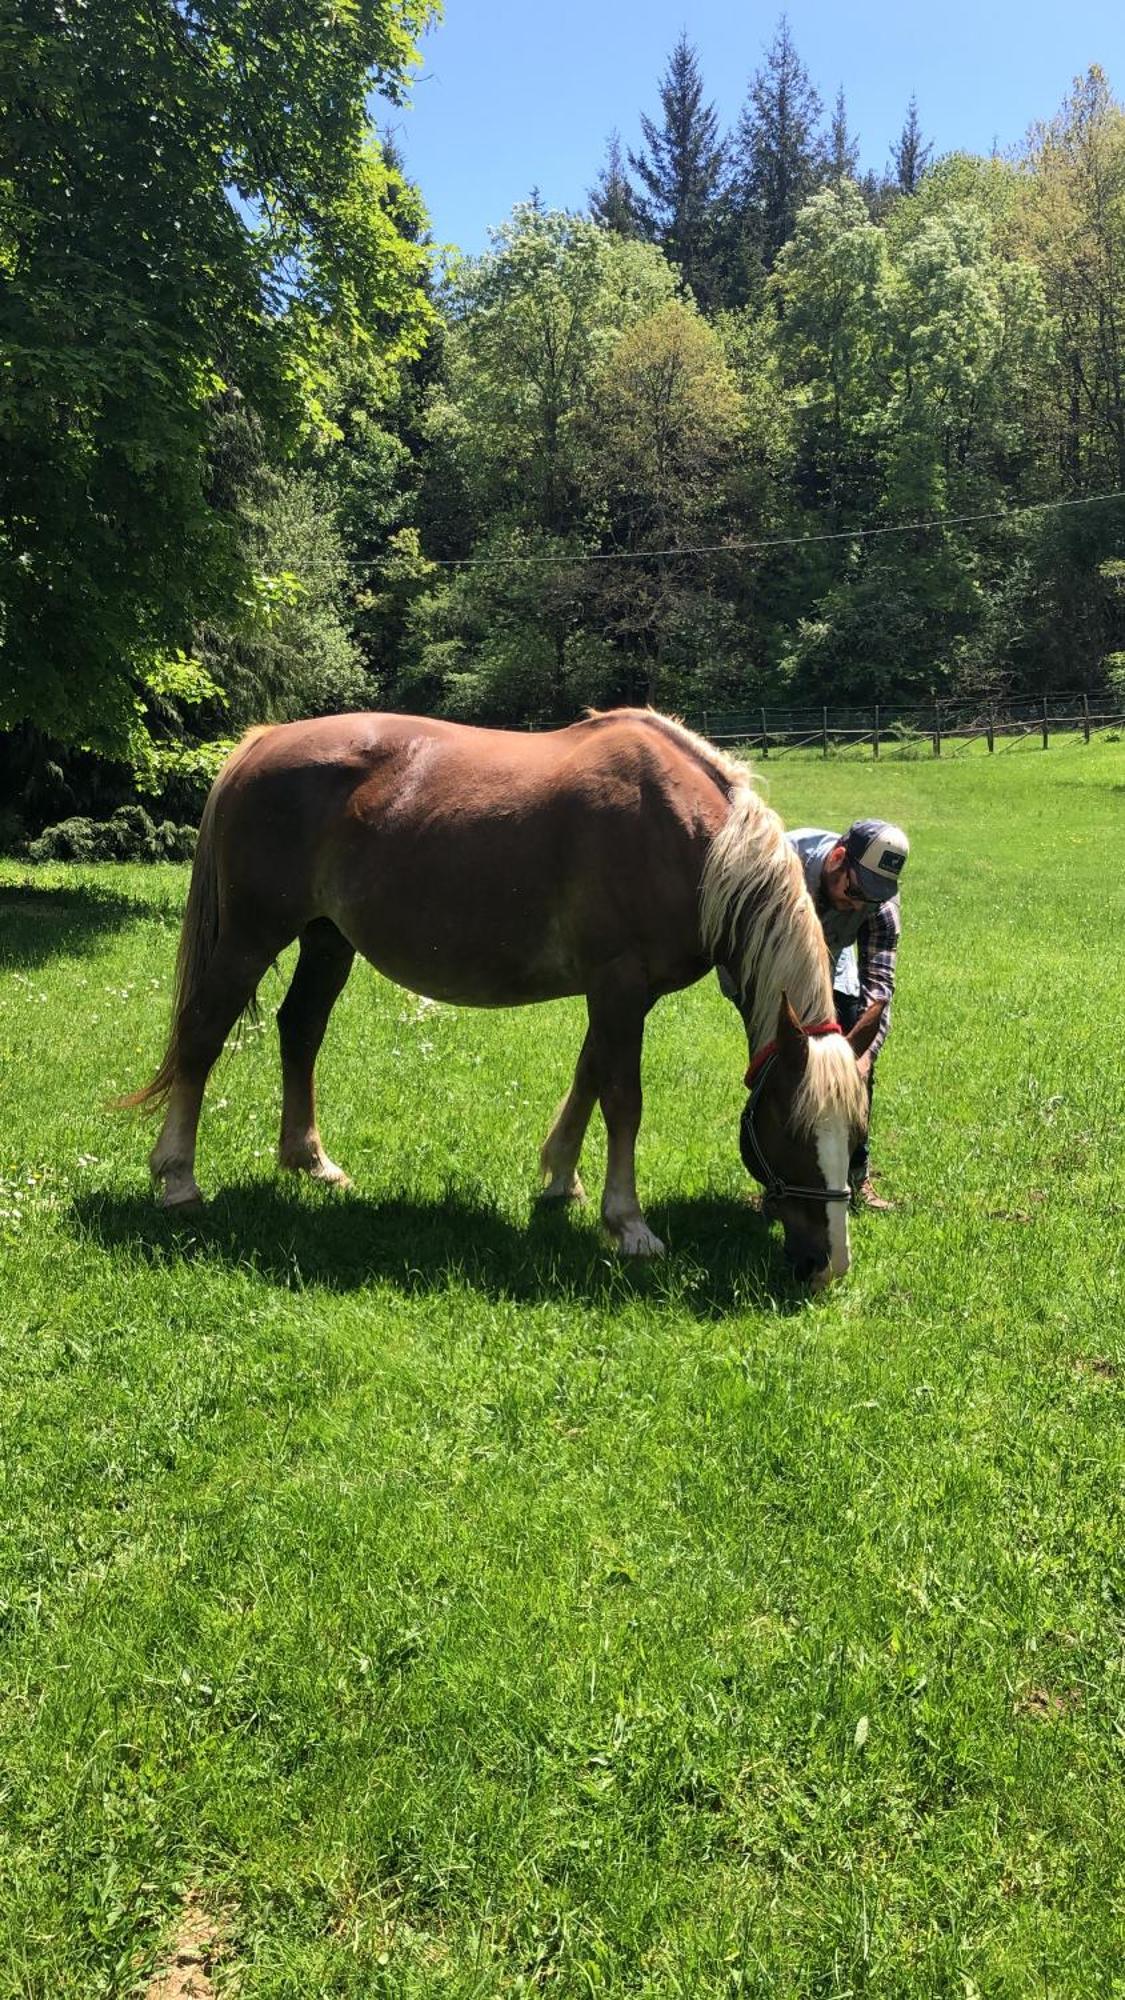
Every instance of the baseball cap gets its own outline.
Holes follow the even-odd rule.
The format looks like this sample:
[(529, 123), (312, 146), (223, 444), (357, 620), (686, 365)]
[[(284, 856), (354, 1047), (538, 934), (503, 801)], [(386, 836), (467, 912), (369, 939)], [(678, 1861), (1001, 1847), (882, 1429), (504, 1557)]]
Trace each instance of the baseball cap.
[(881, 903), (894, 896), (899, 889), (899, 877), (909, 854), (909, 841), (900, 827), (879, 819), (864, 819), (854, 823), (843, 838), (846, 859), (851, 864), (865, 898), (872, 903)]

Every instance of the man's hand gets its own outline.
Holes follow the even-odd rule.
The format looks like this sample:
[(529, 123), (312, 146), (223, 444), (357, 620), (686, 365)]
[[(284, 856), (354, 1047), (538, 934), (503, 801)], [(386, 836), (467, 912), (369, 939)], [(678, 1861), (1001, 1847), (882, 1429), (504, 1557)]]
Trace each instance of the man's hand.
[(861, 1079), (865, 1084), (870, 1076), (873, 1059), (870, 1051), (857, 1058), (857, 1068)]

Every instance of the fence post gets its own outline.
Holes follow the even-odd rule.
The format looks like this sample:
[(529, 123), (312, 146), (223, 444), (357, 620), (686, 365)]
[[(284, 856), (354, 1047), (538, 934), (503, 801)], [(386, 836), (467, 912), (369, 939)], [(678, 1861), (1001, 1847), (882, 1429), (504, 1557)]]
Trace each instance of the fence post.
[(879, 744), (880, 740), (879, 723), (879, 706), (877, 703), (874, 708), (873, 745), (873, 754), (876, 760), (879, 756)]
[(994, 753), (995, 745), (994, 741), (995, 731), (995, 715), (993, 706), (990, 704), (988, 712), (987, 737), (987, 745), (989, 753)]
[(1042, 746), (1045, 751), (1048, 747), (1048, 696), (1044, 694), (1042, 702)]
[(761, 730), (762, 752), (763, 760), (768, 759), (769, 749), (769, 744), (766, 712), (763, 706), (761, 713)]
[(1085, 692), (1082, 697), (1083, 727), (1085, 743), (1090, 744), (1090, 721), (1088, 696)]
[(935, 758), (941, 758), (941, 732), (940, 713), (938, 705), (935, 701), (934, 710), (933, 743), (933, 750)]
[(829, 754), (828, 731), (828, 714), (827, 705), (822, 708), (822, 736), (823, 756), (826, 760)]

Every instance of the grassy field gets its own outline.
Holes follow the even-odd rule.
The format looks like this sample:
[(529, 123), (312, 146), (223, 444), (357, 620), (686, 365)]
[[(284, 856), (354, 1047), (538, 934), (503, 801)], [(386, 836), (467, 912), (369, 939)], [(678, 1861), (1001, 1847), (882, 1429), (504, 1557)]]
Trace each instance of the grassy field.
[[(338, 1195), (274, 1177), (277, 980), (263, 988), (264, 1018), (215, 1073), (201, 1130), (200, 1181), (215, 1197), (203, 1217), (174, 1224), (150, 1204), (144, 1127), (99, 1105), (149, 1074), (162, 1043), (185, 870), (0, 866), (0, 1438), (4, 1515), (0, 1554), (0, 1996), (142, 1995), (175, 1941), (195, 1932), (213, 1991), (259, 1996), (852, 1995), (1069, 2000), (1125, 1994), (1125, 1225), (1122, 924), (1125, 746), (1072, 743), (956, 762), (770, 761), (770, 795), (788, 821), (839, 825), (864, 812), (901, 819), (913, 837), (896, 1025), (879, 1073), (874, 1155), (898, 1212), (856, 1219), (852, 1275), (816, 1302), (791, 1291), (737, 1155), (745, 1047), (713, 980), (660, 1006), (649, 1028), (641, 1197), (671, 1252), (661, 1267), (622, 1268), (586, 1212), (535, 1210), (535, 1154), (574, 1062), (581, 1008), (568, 1004), (498, 1016), (431, 1008), (358, 967), (334, 1017), (321, 1066), (322, 1131), (356, 1188)], [(599, 1185), (601, 1140), (593, 1127), (584, 1174)]]

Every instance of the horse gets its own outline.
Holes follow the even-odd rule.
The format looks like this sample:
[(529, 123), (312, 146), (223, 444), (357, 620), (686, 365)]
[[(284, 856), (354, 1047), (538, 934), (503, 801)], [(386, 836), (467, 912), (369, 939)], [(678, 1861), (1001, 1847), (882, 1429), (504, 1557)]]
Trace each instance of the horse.
[(754, 792), (748, 769), (678, 722), (651, 709), (621, 708), (543, 733), (490, 729), (400, 714), (350, 713), (254, 728), (245, 735), (217, 776), (203, 811), (177, 958), (170, 1037), (154, 1077), (120, 1104), (165, 1110), (148, 1165), (168, 1209), (202, 1201), (194, 1173), (197, 1129), (206, 1079), (237, 1019), (254, 1008), (259, 981), (284, 948), (299, 939), (298, 963), (278, 1013), (283, 1092), (278, 1164), (322, 1182), (350, 1185), (323, 1147), (316, 1119), (313, 1064), (357, 950), (390, 980), (438, 1002), (493, 1008), (584, 995), (588, 1024), (572, 1081), (539, 1154), (545, 1200), (584, 1199), (578, 1156), (596, 1101), (609, 1135), (601, 1220), (624, 1255), (663, 1254), (637, 1200), (634, 1151), (642, 1114), (641, 1055), (645, 1017), (660, 996), (689, 986), (719, 964), (729, 968), (758, 1069), (742, 1131), (747, 1163), (763, 1180), (794, 1271), (817, 1286), (848, 1269), (847, 1164), (867, 1114), (857, 1063), (879, 1025), (872, 1009), (846, 1037), (834, 1028), (828, 950), (780, 817)]

